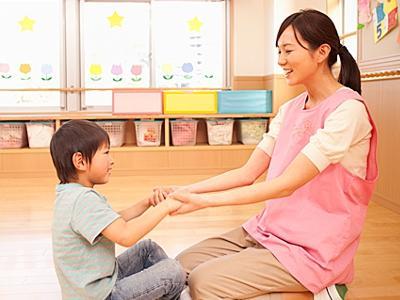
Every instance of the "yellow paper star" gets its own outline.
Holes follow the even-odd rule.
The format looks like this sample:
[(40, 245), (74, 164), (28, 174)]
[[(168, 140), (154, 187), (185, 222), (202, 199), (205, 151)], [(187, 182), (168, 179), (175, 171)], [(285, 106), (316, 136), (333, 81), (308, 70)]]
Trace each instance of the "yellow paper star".
[(108, 17), (108, 19), (110, 23), (110, 27), (118, 26), (121, 27), (122, 25), (122, 20), (125, 18), (121, 16), (115, 11), (114, 11), (113, 15)]
[(25, 31), (28, 30), (33, 31), (33, 26), (36, 22), (35, 20), (28, 18), (30, 17), (25, 16), (22, 20), (18, 22), (21, 27), (21, 31)]
[(200, 32), (200, 27), (204, 24), (196, 17), (194, 17), (194, 18), (188, 21), (189, 31), (195, 31)]

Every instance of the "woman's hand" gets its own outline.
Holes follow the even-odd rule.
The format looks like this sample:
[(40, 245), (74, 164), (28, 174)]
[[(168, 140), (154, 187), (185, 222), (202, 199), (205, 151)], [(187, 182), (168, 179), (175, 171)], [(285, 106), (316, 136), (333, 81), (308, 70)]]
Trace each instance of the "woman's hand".
[(185, 214), (194, 211), (201, 209), (206, 207), (206, 204), (201, 194), (197, 194), (188, 192), (189, 191), (182, 189), (184, 190), (179, 190), (169, 195), (170, 198), (180, 201), (182, 204), (177, 210), (171, 213), (171, 215)]
[(182, 206), (182, 202), (179, 201), (168, 196), (161, 204), (161, 206), (166, 206), (168, 211), (168, 214), (171, 215), (176, 211)]
[(154, 206), (158, 205), (160, 203), (166, 199), (169, 194), (181, 188), (180, 186), (165, 186), (167, 187), (162, 186), (158, 186), (154, 188), (153, 187), (153, 192), (151, 196), (149, 197), (148, 202), (149, 200), (149, 205)]

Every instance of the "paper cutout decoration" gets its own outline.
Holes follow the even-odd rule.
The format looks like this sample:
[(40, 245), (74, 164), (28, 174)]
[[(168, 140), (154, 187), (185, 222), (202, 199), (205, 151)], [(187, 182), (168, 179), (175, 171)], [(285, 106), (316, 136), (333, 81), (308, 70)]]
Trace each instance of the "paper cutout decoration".
[(358, 24), (357, 28), (360, 29), (361, 29), (368, 23), (372, 20), (372, 17), (370, 7), (370, 0), (358, 0)]
[(115, 10), (113, 14), (114, 15), (109, 16), (108, 19), (111, 28), (116, 26), (120, 27), (122, 26), (122, 22), (124, 18), (124, 17), (119, 15)]
[(9, 79), (13, 76), (10, 74), (9, 75), (10, 69), (10, 67), (8, 63), (0, 63), (0, 68), (1, 78), (5, 79)]
[(114, 75), (113, 80), (113, 81), (118, 82), (122, 81), (122, 76), (121, 76), (123, 72), (121, 64), (113, 64), (111, 70), (111, 74)]
[(374, 28), (374, 39), (375, 43), (382, 39), (386, 34), (396, 27), (397, 23), (397, 18), (398, 12), (397, 14), (398, 9), (396, 0), (385, 0), (377, 3), (375, 9), (373, 10)]
[(48, 81), (52, 79), (53, 69), (51, 64), (42, 64), (41, 68), (41, 72), (42, 74), (41, 79), (44, 81)]
[(142, 80), (142, 77), (139, 76), (142, 74), (142, 66), (140, 65), (132, 65), (131, 70), (131, 72), (133, 76), (131, 79), (133, 82), (137, 82)]
[(173, 68), (171, 64), (163, 64), (161, 68), (163, 73), (163, 78), (166, 80), (170, 80), (174, 77), (173, 72)]
[(18, 22), (18, 23), (21, 27), (21, 31), (26, 31), (28, 30), (33, 31), (33, 26), (36, 22), (35, 20), (28, 18), (30, 17), (25, 16), (23, 19)]
[(30, 64), (21, 64), (19, 70), (23, 75), (22, 76), (20, 79), (23, 80), (27, 80), (31, 79), (30, 75), (28, 74), (31, 72), (31, 68)]
[(90, 75), (90, 79), (93, 81), (97, 81), (101, 80), (102, 68), (103, 67), (99, 64), (91, 64), (89, 70)]
[(187, 79), (191, 79), (193, 76), (189, 73), (192, 73), (193, 69), (194, 69), (192, 63), (184, 63), (182, 66), (182, 71), (185, 73), (184, 78)]
[(200, 29), (203, 24), (197, 17), (197, 16), (187, 22), (189, 27), (189, 31), (195, 31), (200, 32)]

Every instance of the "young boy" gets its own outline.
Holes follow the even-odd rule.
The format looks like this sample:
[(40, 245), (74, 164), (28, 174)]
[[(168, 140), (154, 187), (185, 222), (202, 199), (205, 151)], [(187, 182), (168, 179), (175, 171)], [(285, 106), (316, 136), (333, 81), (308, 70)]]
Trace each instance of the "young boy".
[[(52, 229), (53, 254), (56, 271), (61, 288), (63, 299), (178, 299), (185, 283), (185, 274), (176, 260), (168, 258), (160, 246), (150, 240), (138, 241), (151, 230), (166, 216), (180, 207), (180, 202), (168, 199), (151, 208), (151, 199), (145, 199), (118, 213), (113, 210), (107, 202), (106, 198), (93, 189), (94, 185), (108, 183), (113, 163), (109, 153), (109, 138), (106, 132), (93, 122), (81, 120), (73, 120), (66, 123), (56, 132), (51, 141), (50, 149), (52, 158), (60, 183), (56, 188), (56, 197)], [(115, 243), (130, 248), (119, 256), (115, 258)]]

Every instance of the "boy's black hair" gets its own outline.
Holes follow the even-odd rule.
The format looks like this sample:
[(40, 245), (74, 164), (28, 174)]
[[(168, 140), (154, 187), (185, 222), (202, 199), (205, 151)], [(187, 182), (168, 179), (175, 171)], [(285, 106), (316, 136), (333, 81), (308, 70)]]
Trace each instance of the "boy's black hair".
[(80, 152), (85, 160), (90, 163), (97, 150), (103, 145), (110, 146), (110, 141), (107, 132), (94, 122), (83, 120), (71, 120), (62, 125), (52, 137), (50, 145), (50, 151), (53, 163), (55, 167), (61, 184), (67, 183), (77, 178), (77, 173), (72, 161), (73, 153)]

